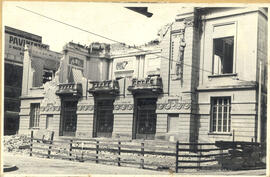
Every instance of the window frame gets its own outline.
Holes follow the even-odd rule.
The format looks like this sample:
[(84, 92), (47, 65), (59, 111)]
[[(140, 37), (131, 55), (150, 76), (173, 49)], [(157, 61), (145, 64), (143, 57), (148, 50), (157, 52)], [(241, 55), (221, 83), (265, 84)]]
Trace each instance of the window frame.
[[(217, 97), (210, 97), (210, 113), (209, 130), (209, 134), (231, 134), (232, 130), (232, 123), (231, 114), (232, 102), (231, 96), (219, 96)], [(222, 99), (222, 103), (221, 110), (222, 108), (221, 115), (222, 115), (221, 119), (221, 123), (220, 128), (221, 126), (221, 131), (218, 131), (219, 124), (218, 119), (219, 121), (219, 115), (218, 110), (216, 114), (216, 126), (215, 124), (216, 129), (214, 131), (213, 128), (213, 121), (214, 113), (213, 115), (214, 101), (216, 98), (217, 102), (218, 103), (220, 99)], [(224, 100), (227, 99), (228, 101), (226, 105), (227, 105), (227, 118), (226, 131), (224, 131), (224, 106)], [(220, 109), (218, 108), (219, 104), (217, 104), (217, 110)]]
[[(212, 30), (213, 34), (212, 39), (212, 76), (228, 76), (233, 75), (231, 76), (237, 75), (236, 70), (236, 63), (237, 45), (237, 21), (229, 21), (231, 22), (227, 22), (215, 24), (212, 25)], [(214, 51), (215, 53), (214, 46), (214, 40), (217, 39), (222, 38), (226, 38), (228, 37), (233, 37), (233, 41), (234, 45), (233, 48), (233, 60), (232, 65), (233, 63), (232, 73), (219, 74), (215, 74), (214, 71), (214, 66), (215, 68), (214, 61)], [(225, 26), (228, 25), (234, 25), (234, 29), (232, 33), (227, 34), (223, 34), (215, 33), (215, 27)]]
[[(39, 129), (40, 127), (40, 103), (31, 103), (30, 106), (30, 113), (29, 124), (29, 128), (32, 129)], [(37, 111), (39, 111), (35, 113), (33, 117), (33, 111), (36, 111), (37, 108), (39, 109)], [(38, 105), (36, 108), (35, 105)]]
[[(213, 53), (212, 70), (212, 74), (215, 75), (227, 75), (234, 74), (234, 51), (235, 45), (234, 40), (235, 40), (234, 38), (236, 37), (232, 36), (226, 36), (228, 37), (214, 38), (213, 39)], [(232, 67), (232, 69), (231, 67), (232, 72), (224, 73), (225, 63), (224, 59), (225, 60), (226, 60), (225, 55), (225, 47), (226, 46), (222, 45), (222, 52), (221, 50), (223, 57), (223, 62), (222, 60), (220, 66), (222, 66), (219, 71), (219, 68), (216, 74), (215, 71), (215, 69), (217, 64), (215, 62), (215, 55), (216, 49), (215, 40), (224, 40), (226, 39), (233, 39), (233, 44), (232, 51), (233, 49), (232, 53), (233, 57), (232, 58), (232, 64), (231, 62)], [(223, 72), (222, 70), (223, 67)], [(223, 43), (224, 45), (224, 42)], [(219, 64), (218, 65), (219, 67)]]

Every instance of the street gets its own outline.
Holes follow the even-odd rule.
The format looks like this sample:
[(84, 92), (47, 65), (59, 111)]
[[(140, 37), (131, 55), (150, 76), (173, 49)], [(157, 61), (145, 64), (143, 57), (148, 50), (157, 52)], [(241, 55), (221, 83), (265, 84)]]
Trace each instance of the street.
[[(165, 171), (159, 171), (143, 169), (139, 169), (138, 167), (120, 167), (112, 165), (96, 164), (91, 162), (87, 163), (76, 162), (65, 160), (30, 157), (26, 155), (17, 155), (5, 152), (3, 160), (5, 165), (16, 165), (18, 169), (14, 171), (4, 173), (5, 175), (22, 174), (51, 174), (55, 175), (56, 174), (73, 175), (77, 174), (81, 175), (96, 174), (100, 174), (104, 175), (108, 174), (113, 175), (146, 175), (171, 175), (173, 172)], [(197, 170), (189, 171), (180, 171), (177, 175), (209, 175), (213, 174), (218, 175), (237, 175), (266, 176), (266, 169), (259, 169), (261, 170), (231, 171), (209, 171), (211, 170), (205, 171), (195, 171)]]

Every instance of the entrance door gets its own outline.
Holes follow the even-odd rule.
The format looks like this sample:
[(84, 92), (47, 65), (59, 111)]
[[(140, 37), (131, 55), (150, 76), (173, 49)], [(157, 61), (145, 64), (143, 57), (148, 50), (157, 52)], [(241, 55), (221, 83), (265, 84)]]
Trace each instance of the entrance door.
[(75, 136), (77, 125), (77, 113), (76, 115), (77, 107), (77, 101), (64, 101), (63, 104), (63, 111), (62, 120), (63, 124), (62, 129), (62, 135), (65, 136)]
[(156, 103), (157, 99), (155, 98), (148, 98), (146, 99), (138, 99), (137, 102), (137, 107), (136, 126), (136, 133), (135, 138), (138, 139), (154, 139), (156, 131)]
[(96, 119), (96, 136), (99, 137), (112, 137), (113, 127), (114, 116), (113, 115), (113, 101), (115, 100), (109, 99), (105, 100), (98, 100), (96, 110), (97, 110)]

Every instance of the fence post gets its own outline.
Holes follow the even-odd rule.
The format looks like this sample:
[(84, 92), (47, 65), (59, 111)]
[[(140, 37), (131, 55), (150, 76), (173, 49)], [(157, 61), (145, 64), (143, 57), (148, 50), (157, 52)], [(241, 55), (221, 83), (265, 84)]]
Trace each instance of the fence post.
[(175, 168), (175, 172), (178, 173), (178, 165), (179, 153), (178, 155), (179, 151), (179, 141), (176, 141), (176, 161)]
[(141, 145), (141, 167), (143, 170), (144, 166), (144, 142), (142, 142)]
[(30, 142), (30, 156), (32, 156), (33, 142), (33, 130), (31, 131)]
[(98, 159), (99, 147), (99, 141), (96, 141), (96, 163), (98, 163)]
[(197, 166), (197, 170), (199, 170), (200, 169), (200, 165), (201, 161), (202, 151), (201, 152), (202, 148), (202, 145), (200, 144), (197, 146), (199, 147), (198, 150), (199, 154)]
[(81, 153), (81, 160), (79, 161), (83, 162), (83, 156), (84, 150), (83, 152), (84, 148), (84, 142), (82, 142)]
[(72, 146), (73, 140), (71, 138), (70, 142), (69, 155), (70, 159), (69, 157), (69, 160), (72, 160), (71, 156), (72, 158)]
[(52, 131), (50, 139), (49, 147), (48, 151), (48, 155), (47, 158), (50, 158), (52, 145), (53, 144), (54, 132), (55, 131)]
[(120, 166), (120, 159), (121, 147), (121, 143), (122, 142), (118, 141), (118, 166)]
[(223, 162), (223, 147), (221, 147), (220, 152), (220, 160), (219, 161), (221, 165)]

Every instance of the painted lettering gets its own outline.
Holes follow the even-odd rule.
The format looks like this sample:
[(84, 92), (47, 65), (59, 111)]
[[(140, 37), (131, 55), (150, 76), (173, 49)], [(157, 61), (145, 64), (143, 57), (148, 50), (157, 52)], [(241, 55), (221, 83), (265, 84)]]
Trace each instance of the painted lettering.
[(18, 41), (19, 39), (19, 45), (22, 46), (23, 46), (23, 42), (24, 40), (19, 38)]
[(9, 43), (12, 43), (14, 38), (12, 37), (14, 36), (10, 36)]
[(19, 45), (18, 44), (17, 38), (14, 38), (13, 44)]

